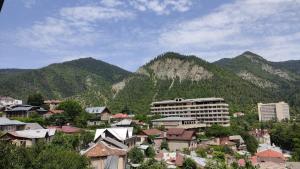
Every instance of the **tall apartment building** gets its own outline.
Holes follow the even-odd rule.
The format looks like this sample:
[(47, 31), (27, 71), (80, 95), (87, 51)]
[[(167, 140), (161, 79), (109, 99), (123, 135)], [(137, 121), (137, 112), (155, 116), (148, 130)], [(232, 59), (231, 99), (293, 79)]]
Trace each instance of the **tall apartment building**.
[(279, 102), (277, 103), (268, 103), (264, 104), (262, 103), (258, 103), (258, 107), (259, 121), (263, 121), (276, 120), (280, 121), (284, 119), (290, 119), (289, 106), (287, 103), (283, 102)]
[(226, 126), (230, 126), (230, 119), (229, 115), (228, 106), (223, 98), (204, 98), (188, 99), (176, 98), (178, 99), (153, 102), (151, 105), (151, 113), (155, 115), (160, 115), (164, 117), (188, 117), (195, 118), (198, 123), (205, 124), (208, 126), (215, 124)]

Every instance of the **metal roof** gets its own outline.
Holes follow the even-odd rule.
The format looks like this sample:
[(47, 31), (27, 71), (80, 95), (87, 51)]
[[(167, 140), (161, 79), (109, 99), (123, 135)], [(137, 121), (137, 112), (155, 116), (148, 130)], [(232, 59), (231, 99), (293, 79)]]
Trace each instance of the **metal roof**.
[(120, 121), (111, 125), (112, 126), (127, 126), (131, 125), (132, 121), (131, 119), (124, 119)]
[(17, 137), (28, 138), (32, 139), (33, 138), (45, 138), (47, 133), (49, 136), (53, 136), (55, 133), (56, 129), (37, 129), (35, 130), (23, 130), (11, 132), (8, 132), (8, 133)]
[(11, 120), (5, 117), (0, 117), (0, 126), (9, 125), (25, 125), (25, 123), (15, 120)]
[(25, 128), (25, 130), (31, 130), (40, 129), (44, 129), (40, 124), (36, 123), (26, 123)]
[(85, 109), (86, 112), (91, 113), (101, 113), (107, 108), (105, 107), (89, 107)]
[(175, 100), (177, 99), (171, 100), (166, 100), (154, 102), (152, 102), (152, 106), (154, 104), (161, 104), (174, 103), (178, 103), (193, 102), (199, 102), (214, 101), (224, 101), (224, 99), (222, 98), (218, 98), (213, 97), (209, 98), (199, 98), (189, 99), (185, 99)]
[(163, 118), (152, 120), (152, 122), (169, 121), (191, 121), (196, 120), (196, 118), (188, 117), (165, 117), (167, 118)]
[(96, 132), (94, 139), (95, 140), (96, 140), (101, 136), (102, 138), (106, 138), (105, 132), (107, 131), (118, 139), (118, 140), (123, 141), (127, 139), (132, 137), (133, 129), (133, 127), (114, 127), (116, 128), (111, 128), (97, 129)]

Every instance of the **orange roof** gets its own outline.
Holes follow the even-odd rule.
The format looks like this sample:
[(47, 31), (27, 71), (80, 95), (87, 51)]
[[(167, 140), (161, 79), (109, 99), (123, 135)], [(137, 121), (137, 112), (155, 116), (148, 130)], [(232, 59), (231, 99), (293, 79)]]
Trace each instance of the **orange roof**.
[(149, 129), (147, 130), (143, 130), (143, 134), (144, 133), (149, 136), (150, 135), (161, 135), (162, 133), (163, 132), (157, 129)]
[(117, 113), (119, 114), (112, 115), (112, 118), (128, 118), (128, 115), (127, 114)]
[(258, 153), (256, 153), (257, 158), (258, 157), (262, 157), (273, 158), (279, 158), (284, 159), (284, 157), (282, 153), (269, 149), (267, 150), (262, 151)]
[(116, 155), (117, 156), (122, 156), (127, 154), (128, 153), (124, 150), (116, 148), (109, 147), (109, 146), (101, 142), (99, 143), (97, 143), (85, 152), (84, 155), (86, 155), (88, 157), (100, 157)]

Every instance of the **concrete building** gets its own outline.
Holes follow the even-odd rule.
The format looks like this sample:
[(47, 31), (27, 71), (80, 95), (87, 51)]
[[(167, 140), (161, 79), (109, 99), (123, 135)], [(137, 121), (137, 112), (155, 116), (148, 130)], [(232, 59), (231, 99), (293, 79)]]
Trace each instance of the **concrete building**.
[(98, 126), (106, 123), (110, 123), (111, 114), (110, 110), (106, 107), (89, 107), (85, 109), (85, 111), (93, 115), (95, 117), (93, 117), (87, 121), (88, 126)]
[(10, 107), (5, 110), (3, 116), (8, 118), (25, 117), (29, 117), (34, 114), (40, 115), (42, 116), (47, 113), (47, 112), (48, 111), (43, 108), (38, 106), (24, 105), (15, 105)]
[(286, 119), (290, 119), (289, 106), (287, 103), (283, 102), (279, 102), (277, 103), (269, 103), (265, 104), (261, 103), (258, 103), (258, 107), (259, 121), (266, 121), (275, 120), (280, 121)]
[(177, 98), (173, 100), (167, 100), (155, 102), (151, 103), (151, 113), (154, 115), (160, 115), (164, 117), (182, 117), (195, 118), (199, 124), (200, 123), (204, 124), (207, 126), (214, 124), (225, 126), (230, 126), (230, 120), (228, 108), (228, 104), (226, 104), (223, 98), (205, 98), (187, 99)]
[(206, 127), (206, 125), (202, 123), (198, 122), (196, 118), (186, 117), (167, 117), (163, 118), (157, 119), (151, 121), (153, 125), (154, 128), (164, 127), (167, 128), (181, 128), (190, 129), (195, 128)]
[(166, 134), (166, 138), (169, 148), (170, 151), (174, 151), (181, 150), (181, 151), (186, 148), (190, 150), (193, 150), (197, 148), (197, 144), (196, 135), (195, 131), (191, 131), (179, 128), (172, 128), (168, 129)]
[(16, 120), (11, 120), (5, 117), (0, 117), (0, 131), (3, 132), (7, 132), (19, 130), (23, 130), (26, 124), (26, 123), (21, 122)]

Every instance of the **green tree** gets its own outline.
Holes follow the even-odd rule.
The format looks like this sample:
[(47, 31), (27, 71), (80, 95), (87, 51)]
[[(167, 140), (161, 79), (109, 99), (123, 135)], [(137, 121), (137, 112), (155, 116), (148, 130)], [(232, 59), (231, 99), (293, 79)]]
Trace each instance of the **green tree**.
[(215, 124), (213, 125), (206, 130), (206, 134), (207, 136), (216, 137), (223, 137), (228, 136), (232, 133), (231, 132), (229, 127), (224, 127), (219, 125), (215, 125)]
[(154, 158), (155, 156), (155, 151), (153, 147), (151, 146), (149, 146), (145, 151), (145, 155), (149, 158)]
[(41, 93), (35, 93), (30, 95), (29, 95), (27, 100), (27, 104), (34, 106), (42, 106), (44, 103), (44, 99)]
[(213, 154), (213, 158), (220, 161), (225, 161), (225, 154), (222, 152), (218, 151), (214, 151)]
[(224, 161), (214, 160), (208, 160), (206, 163), (206, 164), (204, 168), (207, 169), (228, 169), (228, 168), (225, 162)]
[(196, 169), (197, 167), (196, 163), (195, 162), (195, 161), (190, 158), (186, 158), (183, 163), (183, 167), (181, 168), (186, 169)]
[(63, 110), (64, 110), (64, 114), (66, 117), (67, 118), (71, 120), (72, 121), (83, 112), (83, 110), (81, 106), (77, 101), (73, 100), (67, 100), (59, 104), (58, 108), (56, 109)]
[(197, 156), (204, 158), (208, 157), (207, 156), (206, 150), (202, 148), (197, 148), (196, 151)]
[(164, 162), (160, 162), (152, 158), (150, 159), (149, 159), (143, 163), (142, 163), (140, 167), (137, 168), (139, 169), (165, 169), (167, 168), (165, 163)]
[(144, 160), (144, 155), (142, 151), (140, 151), (142, 150), (136, 147), (135, 147), (133, 148), (128, 152), (128, 156), (131, 162), (135, 164), (138, 164), (143, 162)]
[(166, 142), (165, 140), (161, 142), (161, 149), (164, 149), (169, 150), (169, 147), (167, 141)]
[(256, 153), (258, 146), (258, 142), (255, 137), (254, 137), (248, 133), (247, 132), (243, 132), (242, 134), (241, 132), (241, 136), (244, 140), (248, 151), (252, 154)]

